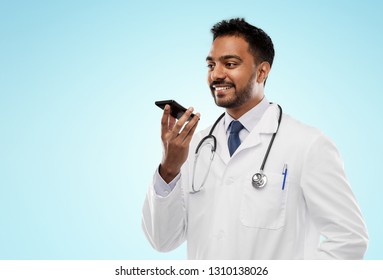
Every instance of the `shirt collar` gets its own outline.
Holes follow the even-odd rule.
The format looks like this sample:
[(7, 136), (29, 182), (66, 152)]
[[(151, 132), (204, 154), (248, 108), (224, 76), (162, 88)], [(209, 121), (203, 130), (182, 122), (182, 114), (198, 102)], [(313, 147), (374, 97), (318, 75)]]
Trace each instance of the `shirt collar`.
[[(267, 109), (270, 105), (270, 104), (266, 97), (264, 97), (260, 103), (259, 103), (254, 107), (243, 115), (238, 119), (247, 131), (250, 132), (252, 131), (262, 117), (262, 116)], [(224, 122), (225, 131), (227, 132), (228, 129), (231, 122), (235, 119), (230, 116), (230, 115), (226, 113), (225, 115)]]

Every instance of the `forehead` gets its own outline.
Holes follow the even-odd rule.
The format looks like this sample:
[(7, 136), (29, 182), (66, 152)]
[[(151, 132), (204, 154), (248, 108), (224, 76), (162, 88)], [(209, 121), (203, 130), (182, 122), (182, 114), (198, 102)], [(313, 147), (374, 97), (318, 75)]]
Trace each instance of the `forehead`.
[(242, 37), (234, 36), (223, 36), (215, 39), (212, 44), (209, 54), (209, 56), (215, 60), (225, 56), (232, 55), (238, 56), (244, 59), (248, 58), (252, 59), (252, 55), (249, 51), (249, 44)]

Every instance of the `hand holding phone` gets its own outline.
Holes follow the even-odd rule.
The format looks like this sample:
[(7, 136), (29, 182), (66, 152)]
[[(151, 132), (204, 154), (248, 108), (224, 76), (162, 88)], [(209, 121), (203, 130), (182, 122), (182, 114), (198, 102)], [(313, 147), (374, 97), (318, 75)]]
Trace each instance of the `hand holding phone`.
[[(160, 176), (163, 178), (166, 183), (170, 182), (179, 174), (181, 167), (187, 159), (189, 151), (189, 145), (199, 121), (200, 113), (192, 114), (192, 110), (188, 110), (175, 101), (173, 100), (164, 100), (162, 101), (156, 101), (155, 104), (163, 110), (168, 103), (169, 107), (164, 112), (161, 121), (161, 137), (163, 144), (163, 150), (164, 148), (163, 157), (159, 169)], [(178, 119), (177, 123), (175, 119)]]

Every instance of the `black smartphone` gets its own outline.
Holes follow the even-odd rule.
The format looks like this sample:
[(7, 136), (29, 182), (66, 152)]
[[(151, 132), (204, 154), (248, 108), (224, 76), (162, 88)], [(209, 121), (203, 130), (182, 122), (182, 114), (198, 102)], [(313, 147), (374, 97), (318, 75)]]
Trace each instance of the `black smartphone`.
[[(170, 105), (171, 109), (171, 114), (174, 118), (179, 119), (180, 119), (187, 109), (178, 103), (174, 100), (163, 100), (161, 101), (156, 101), (155, 104), (156, 105), (162, 109), (164, 109), (165, 105), (168, 104)], [(191, 115), (187, 121), (190, 121), (194, 116), (194, 114), (191, 114)]]

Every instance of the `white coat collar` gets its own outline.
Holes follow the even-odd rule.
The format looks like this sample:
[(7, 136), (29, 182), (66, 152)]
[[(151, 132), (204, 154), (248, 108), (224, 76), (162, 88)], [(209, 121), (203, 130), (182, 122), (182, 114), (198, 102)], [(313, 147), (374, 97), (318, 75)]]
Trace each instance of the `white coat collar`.
[[(243, 115), (238, 119), (244, 127), (249, 133), (253, 130), (260, 120), (269, 106), (270, 106), (270, 104), (266, 97), (264, 97), (259, 104), (258, 104), (250, 110)], [(230, 124), (234, 119), (233, 117), (226, 113), (224, 119), (225, 132), (228, 128)]]

